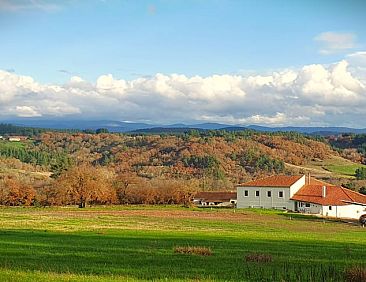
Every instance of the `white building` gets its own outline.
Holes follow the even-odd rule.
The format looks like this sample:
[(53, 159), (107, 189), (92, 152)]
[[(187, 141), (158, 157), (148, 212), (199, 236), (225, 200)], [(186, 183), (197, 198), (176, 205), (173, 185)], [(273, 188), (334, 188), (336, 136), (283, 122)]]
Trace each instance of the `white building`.
[(290, 210), (310, 214), (316, 214), (324, 216), (339, 218), (348, 218), (359, 219), (361, 215), (366, 214), (366, 196), (342, 187), (334, 186), (304, 175), (300, 176), (292, 176), (280, 175), (252, 181), (242, 184), (237, 187), (237, 208), (269, 208)]
[(21, 141), (20, 137), (17, 137), (13, 136), (15, 137), (10, 137), (9, 136), (8, 141), (13, 142), (17, 142)]
[(298, 190), (304, 186), (306, 181), (305, 176), (292, 176), (280, 175), (278, 176), (273, 176), (248, 182), (237, 187), (237, 208), (271, 208), (280, 209), (295, 210), (295, 203), (290, 199)]

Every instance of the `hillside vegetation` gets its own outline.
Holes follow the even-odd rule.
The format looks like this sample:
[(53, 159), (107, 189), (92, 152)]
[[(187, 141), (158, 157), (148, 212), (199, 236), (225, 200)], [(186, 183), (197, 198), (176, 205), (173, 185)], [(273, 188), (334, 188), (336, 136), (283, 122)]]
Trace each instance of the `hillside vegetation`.
[(196, 191), (206, 190), (233, 190), (236, 184), (256, 178), (274, 174), (294, 174), (310, 172), (320, 177), (343, 176), (352, 177), (351, 170), (361, 166), (341, 157), (342, 151), (332, 149), (325, 140), (294, 133), (262, 133), (249, 130), (234, 132), (218, 131), (202, 131), (192, 130), (174, 135), (162, 134), (158, 135), (112, 134), (101, 129), (93, 133), (77, 132), (48, 132), (40, 130), (39, 134), (25, 141), (19, 142), (0, 141), (0, 162), (3, 168), (0, 175), (0, 203), (8, 205), (30, 204), (35, 205), (53, 205), (76, 204), (82, 207), (88, 204), (128, 203), (133, 204), (168, 204), (179, 203), (188, 204)]

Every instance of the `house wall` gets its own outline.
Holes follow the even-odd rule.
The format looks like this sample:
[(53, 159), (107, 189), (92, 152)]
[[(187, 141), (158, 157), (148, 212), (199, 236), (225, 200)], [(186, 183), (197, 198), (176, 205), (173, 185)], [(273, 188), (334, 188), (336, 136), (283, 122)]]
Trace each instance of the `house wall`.
[(299, 202), (298, 201), (297, 207), (297, 211), (302, 212), (300, 213), (311, 214), (322, 214), (323, 208), (321, 205), (311, 203)]
[(330, 211), (329, 206), (323, 206), (322, 209), (322, 215), (325, 216), (341, 218), (346, 218), (359, 219), (361, 215), (366, 214), (366, 206), (352, 204), (348, 205), (340, 206), (331, 206), (332, 208)]
[[(290, 200), (290, 187), (237, 187), (237, 208), (270, 208), (283, 209), (294, 210), (295, 206), (294, 207), (294, 202)], [(267, 191), (271, 191), (272, 194), (271, 197), (267, 197)], [(281, 190), (283, 193), (283, 198), (278, 197)], [(259, 191), (259, 196), (258, 198), (254, 192)], [(246, 189), (248, 192), (248, 196), (244, 195)]]
[(306, 178), (304, 174), (302, 177), (291, 186), (290, 187), (290, 197), (291, 197), (301, 188), (306, 184)]
[[(248, 208), (252, 207), (257, 208), (271, 208), (282, 209), (295, 210), (295, 202), (290, 199), (299, 189), (305, 185), (306, 179), (305, 175), (304, 175), (290, 187), (237, 187), (237, 208)], [(268, 190), (272, 192), (272, 196), (268, 198), (267, 194)], [(283, 198), (279, 198), (279, 192), (283, 190)], [(246, 189), (249, 193), (247, 197), (243, 194)], [(255, 191), (259, 191), (259, 197), (255, 196)]]

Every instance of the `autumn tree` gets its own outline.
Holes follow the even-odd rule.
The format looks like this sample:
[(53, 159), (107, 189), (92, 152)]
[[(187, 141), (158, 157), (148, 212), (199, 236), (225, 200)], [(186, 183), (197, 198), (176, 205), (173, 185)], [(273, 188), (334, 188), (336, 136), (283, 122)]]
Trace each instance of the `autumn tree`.
[(60, 175), (59, 179), (57, 179), (57, 184), (66, 203), (77, 203), (80, 208), (84, 208), (88, 203), (112, 203), (116, 201), (116, 192), (113, 186), (113, 174), (105, 168), (98, 167), (94, 167), (88, 164), (83, 164), (74, 167)]
[(28, 184), (22, 183), (16, 179), (12, 178), (5, 178), (2, 185), (1, 192), (1, 200), (3, 204), (13, 206), (29, 206), (33, 203), (36, 193), (32, 186)]

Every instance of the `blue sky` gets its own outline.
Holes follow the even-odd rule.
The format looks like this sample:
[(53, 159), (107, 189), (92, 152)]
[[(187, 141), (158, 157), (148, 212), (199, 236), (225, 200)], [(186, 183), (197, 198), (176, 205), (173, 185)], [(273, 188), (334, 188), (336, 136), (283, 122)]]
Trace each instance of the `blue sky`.
[[(100, 74), (111, 73), (117, 77), (129, 79), (142, 75), (153, 75), (157, 73), (182, 73), (188, 75), (204, 75), (264, 71), (288, 67), (294, 67), (314, 63), (331, 63), (343, 57), (342, 52), (326, 56), (319, 54), (319, 43), (313, 38), (325, 31), (356, 33), (358, 44), (363, 44), (366, 31), (366, 4), (361, 1), (242, 1), (237, 0), (217, 1), (175, 1), (140, 1), (92, 0), (87, 1), (40, 1), (46, 8), (29, 7), (12, 10), (4, 9), (1, 13), (1, 69), (12, 69), (22, 74), (30, 75), (42, 82), (62, 82), (68, 78), (57, 70), (64, 70), (88, 79), (96, 79)], [(15, 5), (18, 1), (9, 1)]]
[[(293, 1), (187, 0), (134, 1), (130, 0), (73, 0), (57, 1), (35, 0), (0, 0), (0, 69), (14, 76), (30, 76), (36, 84), (61, 86), (66, 92), (66, 86), (83, 79), (84, 87), (90, 83), (88, 90), (98, 92), (98, 81), (112, 75), (113, 81), (108, 84), (117, 84), (122, 80), (128, 84), (127, 90), (141, 96), (141, 90), (130, 85), (133, 80), (144, 79), (143, 89), (164, 97), (173, 95), (155, 89), (146, 90), (150, 82), (156, 83), (156, 73), (165, 74), (171, 82), (171, 74), (179, 74), (190, 78), (197, 76), (203, 79), (217, 75), (240, 76), (246, 78), (259, 75), (264, 77), (281, 71), (292, 70), (299, 75), (305, 66), (317, 64), (323, 66), (330, 74), (333, 70), (332, 65), (351, 58), (345, 72), (353, 70), (352, 79), (362, 78), (364, 66), (355, 65), (355, 54), (363, 56), (366, 48), (366, 1), (351, 1), (324, 0)], [(247, 115), (237, 110), (230, 112), (231, 106), (219, 108), (213, 106), (216, 110), (203, 111), (194, 120), (227, 121), (234, 123), (255, 121), (256, 116), (270, 118), (258, 120), (265, 124), (278, 114), (290, 115), (282, 108), (265, 111), (246, 109)], [(39, 109), (30, 102), (17, 101), (6, 105), (13, 108), (7, 116), (17, 115), (17, 109), (33, 109), (34, 116), (46, 116), (53, 112)], [(327, 109), (321, 121), (310, 118), (311, 124), (336, 124), (337, 120), (332, 120), (331, 110)], [(81, 115), (103, 117), (103, 113), (95, 109), (79, 109), (71, 113)], [(192, 114), (166, 117), (158, 122), (173, 122), (190, 121)], [(140, 107), (139, 101), (121, 101), (122, 91), (117, 101)], [(151, 121), (157, 117), (137, 115), (139, 121)], [(167, 106), (173, 101), (164, 101), (165, 110), (173, 112), (176, 108)], [(115, 114), (115, 119), (132, 120), (129, 116)], [(230, 90), (227, 90), (225, 103), (232, 100)], [(69, 104), (67, 93), (59, 104)], [(346, 124), (361, 126), (348, 117)], [(183, 103), (199, 103), (191, 97)], [(185, 86), (175, 92), (186, 94)], [(305, 99), (300, 106), (309, 106), (309, 101)], [(249, 89), (244, 87), (245, 96), (249, 97)], [(289, 92), (296, 88), (293, 84)], [(357, 118), (364, 116), (362, 111)], [(282, 120), (279, 124), (289, 122)]]

